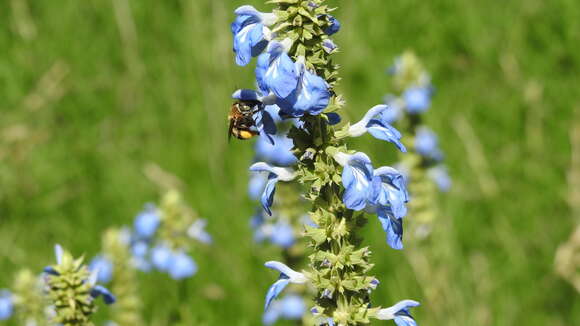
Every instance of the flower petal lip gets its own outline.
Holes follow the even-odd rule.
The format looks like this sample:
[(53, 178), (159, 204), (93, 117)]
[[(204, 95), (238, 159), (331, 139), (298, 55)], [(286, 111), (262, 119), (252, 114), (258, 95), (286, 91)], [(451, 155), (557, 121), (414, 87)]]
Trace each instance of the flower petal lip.
[(265, 312), (268, 308), (274, 299), (276, 299), (278, 296), (290, 282), (291, 281), (287, 278), (281, 277), (276, 282), (271, 285), (267, 292), (266, 297), (264, 308)]
[(293, 270), (283, 263), (276, 261), (269, 261), (264, 264), (264, 266), (278, 271), (282, 274), (286, 275), (290, 280), (290, 282), (298, 284), (302, 284), (307, 282), (308, 281), (307, 277), (303, 274), (299, 272)]
[(377, 105), (370, 109), (359, 122), (350, 126), (349, 131), (349, 135), (352, 137), (358, 137), (362, 135), (367, 132), (367, 125), (371, 119), (380, 114), (389, 108), (386, 104), (380, 104), (382, 105)]
[(416, 301), (412, 300), (403, 300), (390, 307), (379, 310), (377, 314), (377, 318), (381, 320), (390, 320), (395, 318), (399, 314), (409, 314), (409, 309), (420, 305), (420, 303)]
[(296, 177), (296, 173), (291, 168), (285, 167), (275, 167), (268, 164), (264, 162), (257, 162), (250, 166), (249, 170), (253, 172), (269, 172), (276, 175), (280, 181), (291, 181)]
[(276, 15), (272, 13), (266, 13), (260, 12), (250, 5), (244, 5), (239, 7), (233, 12), (237, 15), (242, 15), (253, 16), (259, 18), (262, 23), (267, 26), (269, 26), (275, 23), (277, 19)]

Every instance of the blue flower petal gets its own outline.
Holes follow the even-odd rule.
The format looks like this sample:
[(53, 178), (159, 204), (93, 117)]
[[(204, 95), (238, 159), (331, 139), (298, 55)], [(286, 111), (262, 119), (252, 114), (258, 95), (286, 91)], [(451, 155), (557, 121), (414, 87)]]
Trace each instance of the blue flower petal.
[(275, 45), (269, 52), (261, 54), (258, 58), (256, 69), (256, 78), (261, 90), (268, 90), (264, 93), (269, 93), (270, 90), (279, 98), (286, 98), (296, 89), (299, 75), (297, 75), (295, 65), (291, 58), (281, 49), (281, 45)]
[(283, 113), (293, 117), (300, 117), (307, 113), (311, 115), (318, 115), (328, 106), (330, 98), (330, 93), (328, 85), (324, 79), (316, 75), (305, 69), (298, 82), (298, 85), (294, 91), (286, 97), (279, 97), (276, 103), (277, 103)]
[(91, 262), (89, 266), (89, 271), (98, 271), (97, 278), (98, 282), (103, 283), (107, 283), (111, 281), (114, 267), (111, 261), (104, 257), (99, 255), (94, 258)]
[(299, 296), (295, 295), (287, 295), (281, 302), (280, 308), (282, 316), (287, 319), (292, 319), (296, 320), (301, 319), (304, 314), (306, 310), (306, 306), (304, 302), (304, 299)]
[(278, 183), (278, 178), (276, 174), (272, 173), (270, 173), (268, 177), (268, 180), (265, 188), (261, 198), (261, 203), (264, 209), (268, 214), (268, 215), (272, 215), (271, 211), (271, 207), (273, 204), (274, 197), (276, 188), (275, 189), (277, 181)]
[(95, 299), (99, 297), (99, 296), (103, 296), (103, 301), (104, 299), (105, 304), (109, 305), (115, 303), (116, 299), (114, 295), (107, 289), (101, 285), (97, 285), (92, 288), (91, 287), (90, 293), (91, 297), (95, 298)]
[(169, 275), (175, 280), (179, 280), (190, 277), (196, 274), (198, 269), (197, 265), (193, 259), (189, 256), (183, 252), (179, 252), (172, 255), (168, 268)]
[(280, 277), (268, 290), (266, 297), (264, 309), (266, 311), (270, 305), (273, 300), (280, 294), (289, 283), (290, 281), (288, 277), (282, 274)]
[(332, 35), (336, 33), (340, 30), (341, 26), (340, 22), (334, 17), (330, 15), (326, 15), (327, 18), (329, 22), (329, 26), (324, 29), (325, 34), (330, 35)]
[(364, 153), (355, 153), (350, 159), (347, 165), (344, 166), (342, 176), (342, 181), (345, 188), (345, 191), (343, 195), (343, 201), (348, 209), (361, 210), (365, 207), (370, 193), (371, 195), (371, 187), (373, 168), (369, 158)]
[(14, 310), (14, 304), (13, 300), (12, 295), (8, 290), (4, 290), (0, 291), (0, 321), (9, 319), (12, 315)]
[(394, 249), (400, 250), (403, 249), (402, 236), (403, 238), (403, 230), (402, 219), (398, 219), (393, 216), (389, 214), (388, 210), (383, 208), (378, 209), (377, 214), (383, 228), (386, 233), (386, 239), (388, 244)]
[(429, 87), (414, 87), (406, 90), (403, 95), (406, 105), (407, 111), (412, 114), (416, 114), (425, 112), (429, 108), (431, 99), (431, 92)]
[(328, 124), (331, 125), (335, 125), (341, 122), (341, 118), (339, 114), (334, 112), (332, 112), (326, 114), (328, 119)]
[(381, 121), (376, 119), (371, 119), (367, 125), (367, 129), (370, 134), (374, 137), (378, 139), (390, 142), (396, 145), (397, 148), (402, 152), (406, 152), (406, 148), (400, 141), (401, 136), (402, 136), (400, 132), (393, 127), (387, 124), (385, 124)]

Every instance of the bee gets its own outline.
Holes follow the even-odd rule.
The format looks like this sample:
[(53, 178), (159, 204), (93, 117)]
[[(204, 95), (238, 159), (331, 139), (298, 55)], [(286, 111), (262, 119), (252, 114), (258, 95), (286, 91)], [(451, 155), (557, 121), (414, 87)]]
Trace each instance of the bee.
[(260, 101), (244, 100), (233, 102), (228, 116), (229, 124), (228, 138), (231, 139), (232, 135), (241, 140), (247, 140), (259, 134), (256, 127), (256, 123), (253, 116), (260, 108)]

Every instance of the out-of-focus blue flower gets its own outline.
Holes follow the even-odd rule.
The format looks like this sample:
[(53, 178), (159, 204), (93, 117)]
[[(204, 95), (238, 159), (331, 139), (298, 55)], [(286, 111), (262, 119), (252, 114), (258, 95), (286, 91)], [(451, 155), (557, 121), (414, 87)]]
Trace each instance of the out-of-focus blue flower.
[(347, 208), (358, 211), (364, 209), (366, 206), (368, 201), (372, 194), (372, 189), (371, 185), (374, 171), (370, 158), (365, 154), (360, 152), (351, 155), (340, 152), (334, 155), (334, 159), (343, 166), (342, 181), (345, 191), (343, 195), (343, 201)]
[(336, 33), (340, 30), (341, 26), (340, 22), (334, 17), (330, 15), (324, 15), (327, 17), (329, 24), (329, 26), (324, 29), (324, 33), (330, 36)]
[(110, 305), (116, 302), (116, 297), (106, 288), (100, 285), (96, 285), (91, 288), (90, 293), (90, 294), (93, 299), (97, 299), (98, 297), (102, 296), (105, 303), (105, 304)]
[(264, 310), (266, 311), (272, 302), (281, 292), (289, 283), (299, 284), (303, 284), (307, 282), (308, 278), (303, 274), (295, 271), (290, 268), (286, 265), (280, 262), (274, 261), (270, 261), (265, 263), (266, 267), (276, 270), (280, 272), (279, 278), (269, 289), (266, 296), (265, 306)]
[(415, 307), (420, 305), (420, 303), (416, 301), (410, 300), (403, 300), (391, 307), (379, 310), (377, 314), (377, 318), (381, 320), (394, 320), (398, 326), (415, 326), (418, 324), (416, 322), (410, 314), (410, 308)]
[(383, 123), (392, 124), (397, 121), (402, 117), (403, 112), (403, 108), (402, 108), (400, 99), (390, 94), (389, 94), (384, 97), (384, 102), (390, 109), (382, 111), (380, 115), (380, 119)]
[[(63, 248), (58, 244), (57, 243), (54, 247), (54, 251), (56, 259), (58, 265), (62, 264), (63, 260), (64, 252)], [(55, 276), (59, 276), (60, 275), (52, 266), (48, 266), (43, 269), (44, 273)]]
[(378, 139), (390, 142), (396, 145), (399, 150), (406, 153), (406, 148), (400, 141), (401, 137), (401, 133), (393, 127), (381, 119), (380, 115), (390, 108), (386, 105), (377, 105), (369, 110), (361, 120), (349, 128), (348, 132), (351, 137), (358, 137), (368, 132), (374, 137)]
[(266, 185), (267, 181), (267, 176), (266, 176), (262, 174), (250, 173), (250, 176), (248, 186), (248, 191), (250, 198), (254, 200), (258, 200), (260, 197)]
[(265, 110), (265, 105), (272, 104), (275, 100), (274, 96), (261, 96), (257, 91), (246, 89), (241, 89), (236, 91), (232, 94), (232, 98), (244, 101), (255, 101), (257, 106), (252, 116), (257, 130), (262, 138), (268, 139), (273, 145), (274, 143), (272, 136), (276, 134), (277, 130), (275, 122), (269, 111)]
[(417, 129), (415, 140), (415, 150), (421, 155), (425, 157), (433, 160), (438, 161), (442, 160), (443, 156), (438, 146), (438, 140), (437, 136), (433, 131), (428, 128), (423, 126)]
[(293, 90), (285, 96), (278, 96), (276, 103), (280, 108), (282, 114), (293, 117), (300, 117), (305, 114), (318, 115), (328, 106), (330, 98), (330, 93), (328, 85), (324, 79), (309, 71), (304, 64), (304, 58), (302, 57), (296, 62), (297, 84)]
[(168, 272), (170, 276), (174, 279), (179, 280), (193, 276), (197, 271), (198, 268), (197, 265), (193, 259), (185, 253), (180, 251), (181, 252), (172, 253), (169, 263), (168, 268)]
[(111, 281), (113, 275), (113, 271), (114, 267), (111, 261), (102, 255), (98, 255), (93, 259), (89, 265), (89, 271), (97, 271), (97, 278), (98, 282), (103, 283), (107, 283)]
[(266, 39), (270, 37), (270, 31), (265, 27), (274, 24), (277, 18), (273, 13), (261, 13), (251, 6), (246, 5), (240, 7), (235, 10), (236, 17), (235, 21), (231, 24), (231, 28), (234, 39), (234, 44), (233, 49), (236, 55), (236, 63), (241, 66), (245, 66), (250, 62), (251, 58), (260, 54), (265, 48), (268, 42)]
[(150, 239), (155, 233), (161, 221), (157, 208), (153, 204), (148, 204), (142, 212), (138, 214), (134, 222), (134, 226), (136, 234), (141, 238), (146, 239)]
[(261, 138), (256, 142), (255, 149), (258, 160), (265, 161), (277, 166), (290, 166), (296, 163), (297, 159), (292, 152), (293, 145), (293, 141), (285, 135), (281, 134), (273, 135), (274, 141), (274, 145)]
[(274, 93), (277, 98), (286, 98), (295, 90), (298, 84), (299, 76), (297, 73), (295, 64), (286, 52), (292, 42), (288, 39), (282, 42), (272, 41), (268, 46), (267, 50), (258, 57), (256, 69), (256, 79), (260, 89), (265, 94)]
[(133, 263), (136, 269), (145, 272), (149, 272), (151, 269), (151, 264), (147, 257), (149, 250), (147, 242), (143, 241), (137, 241), (131, 245), (131, 252), (133, 256)]
[(207, 244), (211, 244), (212, 242), (212, 236), (208, 233), (207, 233), (205, 229), (207, 225), (207, 220), (203, 219), (198, 219), (188, 228), (187, 232), (188, 236), (201, 242)]
[(14, 308), (13, 297), (10, 291), (6, 290), (0, 290), (0, 321), (9, 319), (12, 316)]
[(292, 169), (288, 168), (278, 167), (274, 167), (266, 163), (262, 162), (258, 162), (250, 166), (250, 171), (255, 172), (268, 172), (268, 180), (265, 188), (263, 193), (261, 197), (261, 203), (265, 211), (271, 216), (271, 207), (273, 203), (274, 196), (276, 183), (279, 181), (290, 181), (294, 179), (296, 175)]
[(265, 232), (264, 228), (265, 224), (265, 218), (263, 209), (258, 209), (253, 217), (251, 218), (250, 223), (251, 228), (254, 230), (254, 241), (258, 242), (262, 242), (268, 238), (270, 234), (266, 232)]
[(447, 170), (444, 166), (440, 165), (439, 165), (429, 169), (428, 174), (442, 192), (448, 192), (452, 185), (452, 182)]
[(173, 253), (170, 248), (164, 245), (158, 245), (151, 250), (151, 260), (154, 267), (161, 271), (167, 272), (170, 266)]
[(295, 242), (294, 231), (291, 225), (284, 221), (280, 221), (274, 225), (272, 231), (271, 238), (271, 242), (283, 248), (288, 248), (292, 246)]
[(273, 302), (270, 306), (268, 310), (264, 313), (262, 321), (264, 325), (271, 325), (275, 323), (279, 318), (283, 318), (289, 320), (301, 320), (306, 308), (303, 298), (294, 294), (290, 294), (278, 301)]
[(431, 100), (431, 96), (432, 92), (429, 87), (413, 87), (408, 89), (404, 92), (403, 96), (406, 106), (407, 111), (412, 114), (417, 114), (425, 112), (429, 108)]

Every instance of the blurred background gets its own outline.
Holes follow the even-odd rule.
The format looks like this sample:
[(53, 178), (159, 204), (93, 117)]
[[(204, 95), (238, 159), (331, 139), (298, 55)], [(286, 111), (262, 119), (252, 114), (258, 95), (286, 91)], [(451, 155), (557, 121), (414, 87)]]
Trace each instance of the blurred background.
[[(14, 272), (24, 265), (39, 271), (53, 260), (52, 244), (60, 243), (77, 255), (93, 256), (100, 248), (101, 233), (108, 227), (130, 224), (145, 202), (157, 202), (160, 189), (145, 177), (144, 167), (153, 163), (178, 177), (185, 185), (184, 198), (208, 223), (208, 230), (214, 237), (214, 245), (194, 252), (200, 270), (194, 278), (180, 284), (160, 274), (141, 274), (145, 319), (152, 325), (173, 325), (170, 314), (178, 308), (182, 325), (260, 325), (264, 294), (276, 275), (262, 266), (264, 261), (279, 258), (279, 250), (255, 246), (248, 223), (255, 206), (246, 193), (253, 141), (227, 141), (227, 114), (234, 89), (253, 86), (253, 69), (234, 66), (230, 25), (237, 6), (250, 3), (265, 12), (272, 8), (259, 1), (165, 0), (84, 0), (6, 0), (0, 2), (0, 254), (0, 288), (11, 287)], [(580, 161), (571, 144), (575, 129), (580, 131), (580, 2), (572, 0), (540, 1), (391, 0), (387, 1), (330, 1), (343, 28), (334, 38), (341, 49), (335, 60), (342, 65), (339, 91), (348, 101), (344, 120), (356, 120), (391, 90), (391, 79), (385, 72), (399, 53), (412, 48), (430, 73), (437, 91), (426, 121), (438, 134), (454, 184), (451, 192), (440, 198), (442, 222), (438, 230), (445, 242), (437, 274), (430, 281), (437, 285), (437, 302), (424, 301), (429, 285), (410, 267), (404, 252), (388, 249), (378, 222), (373, 217), (365, 228), (365, 242), (373, 251), (374, 272), (383, 282), (373, 294), (373, 303), (385, 305), (410, 297), (424, 304), (414, 312), (420, 325), (580, 325), (580, 298), (573, 286), (555, 274), (554, 259), (557, 247), (568, 239), (579, 220)], [(364, 137), (352, 141), (352, 147), (370, 154), (377, 165), (393, 163), (394, 148)], [(187, 288), (187, 301), (178, 301), (178, 286)]]

